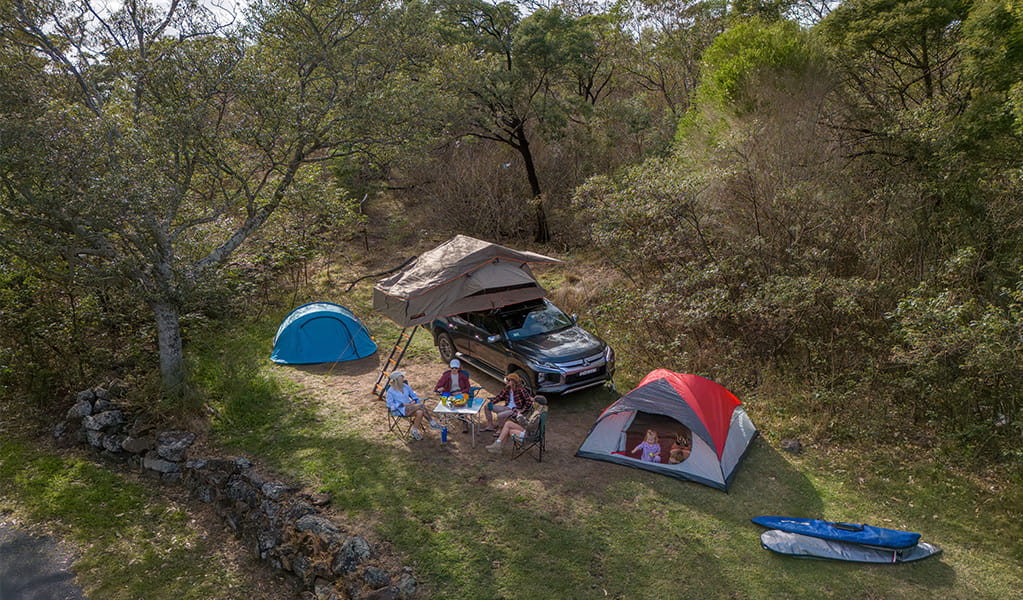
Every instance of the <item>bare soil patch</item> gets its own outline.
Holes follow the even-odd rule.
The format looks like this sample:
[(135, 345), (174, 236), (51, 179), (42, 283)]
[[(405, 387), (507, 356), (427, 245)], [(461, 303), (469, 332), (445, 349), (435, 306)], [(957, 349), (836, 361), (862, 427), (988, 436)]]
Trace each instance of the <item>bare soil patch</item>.
[[(601, 463), (577, 458), (574, 455), (599, 413), (616, 395), (604, 388), (579, 392), (571, 395), (550, 397), (547, 436), (547, 450), (540, 464), (525, 455), (514, 461), (508, 448), (502, 455), (491, 454), (483, 447), (495, 440), (490, 432), (480, 432), (476, 447), (472, 447), (471, 436), (456, 425), (449, 427), (448, 443), (440, 443), (440, 432), (427, 430), (422, 441), (405, 441), (388, 432), (384, 404), (371, 394), (389, 348), (382, 344), (379, 354), (356, 361), (332, 364), (272, 367), (277, 374), (297, 384), (302, 393), (316, 400), (320, 414), (344, 415), (353, 421), (353, 428), (363, 432), (365, 436), (398, 449), (405, 448), (414, 460), (430, 463), (456, 456), (458, 468), (463, 471), (480, 471), (487, 477), (538, 477), (561, 482), (573, 480), (585, 481), (589, 485), (617, 477), (617, 469)], [(399, 366), (416, 393), (432, 408), (437, 403), (431, 392), (445, 368), (439, 358), (434, 361), (405, 358)], [(500, 391), (501, 383), (480, 371), (469, 367), (471, 385), (483, 387), (488, 398)]]

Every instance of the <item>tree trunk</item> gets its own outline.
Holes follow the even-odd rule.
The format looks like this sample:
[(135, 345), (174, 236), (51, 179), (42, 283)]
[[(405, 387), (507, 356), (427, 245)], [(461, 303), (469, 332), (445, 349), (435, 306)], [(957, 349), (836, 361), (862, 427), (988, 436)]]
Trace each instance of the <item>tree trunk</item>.
[(157, 300), (152, 305), (157, 325), (161, 375), (164, 391), (168, 397), (178, 397), (182, 395), (184, 382), (183, 351), (178, 307), (174, 302), (167, 300)]
[(532, 155), (528, 139), (521, 125), (515, 133), (517, 139), (516, 148), (523, 158), (527, 176), (530, 185), (532, 196), (532, 200), (535, 204), (536, 218), (535, 241), (539, 243), (546, 243), (551, 238), (543, 201), (542, 192)]

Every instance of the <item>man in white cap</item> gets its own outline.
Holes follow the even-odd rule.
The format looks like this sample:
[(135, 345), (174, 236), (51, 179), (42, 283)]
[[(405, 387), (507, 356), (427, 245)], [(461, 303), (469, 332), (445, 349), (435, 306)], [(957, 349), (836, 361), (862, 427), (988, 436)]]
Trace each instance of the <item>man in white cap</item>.
[(469, 395), (470, 384), (468, 374), (461, 370), (461, 362), (456, 358), (450, 361), (449, 365), (449, 369), (442, 374), (435, 387), (435, 393), (453, 395), (462, 394)]
[(425, 406), (406, 381), (402, 371), (393, 371), (390, 376), (385, 399), (388, 407), (392, 412), (413, 419), (413, 426), (411, 432), (412, 437), (417, 440), (424, 439), (421, 431), (424, 427), (424, 420), (429, 419), (429, 426), (433, 429), (440, 429), (441, 425), (436, 421), (431, 411)]

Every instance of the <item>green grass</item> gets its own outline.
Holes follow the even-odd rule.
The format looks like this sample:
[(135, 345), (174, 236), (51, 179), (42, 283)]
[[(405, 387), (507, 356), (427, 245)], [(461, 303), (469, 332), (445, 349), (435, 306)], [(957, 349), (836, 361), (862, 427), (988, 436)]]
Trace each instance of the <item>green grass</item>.
[(80, 459), (59, 457), (13, 439), (0, 441), (0, 511), (11, 513), (28, 522), (44, 525), (58, 536), (72, 543), (78, 557), (73, 567), (78, 582), (90, 598), (160, 600), (248, 599), (266, 597), (237, 570), (223, 561), (222, 548), (205, 538), (184, 509), (162, 500), (160, 494), (110, 471)]
[[(334, 504), (355, 521), (376, 523), (377, 533), (407, 557), (424, 585), (441, 598), (579, 599), (598, 598), (643, 599), (684, 598), (758, 599), (763, 598), (1007, 598), (1023, 585), (1020, 569), (1019, 493), (1006, 486), (995, 490), (972, 474), (946, 470), (927, 454), (902, 454), (898, 448), (862, 448), (846, 452), (811, 450), (799, 456), (778, 453), (764, 438), (756, 441), (729, 494), (645, 472), (579, 459), (579, 471), (566, 477), (547, 473), (544, 463), (500, 459), (472, 465), (443, 452), (412, 452), (375, 432), (361, 431), (344, 415), (320, 416), (315, 398), (300, 397), (253, 366), (244, 380), (235, 381), (237, 401), (222, 401), (215, 431), (222, 442), (258, 457), (274, 467), (332, 494)], [(758, 529), (748, 519), (759, 514), (803, 515), (864, 522), (919, 531), (946, 551), (941, 557), (911, 564), (878, 566), (799, 560), (777, 556), (759, 548)], [(558, 413), (583, 412), (596, 416), (607, 399), (582, 393), (555, 406), (552, 422), (555, 427)], [(562, 454), (574, 452), (574, 447), (555, 450)]]

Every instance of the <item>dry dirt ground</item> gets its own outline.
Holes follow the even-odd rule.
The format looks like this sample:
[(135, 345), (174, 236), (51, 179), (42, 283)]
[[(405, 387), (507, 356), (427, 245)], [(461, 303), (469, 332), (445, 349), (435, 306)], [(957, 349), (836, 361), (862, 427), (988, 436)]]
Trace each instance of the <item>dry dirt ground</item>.
[[(501, 472), (508, 477), (538, 475), (536, 471), (542, 468), (542, 479), (564, 480), (568, 477), (584, 481), (615, 476), (619, 469), (608, 464), (578, 458), (574, 455), (602, 408), (611, 403), (618, 395), (601, 386), (566, 396), (550, 396), (547, 435), (547, 449), (541, 466), (524, 455), (514, 462), (508, 449), (501, 455), (490, 454), (484, 447), (494, 441), (492, 433), (481, 432), (473, 449), (470, 434), (465, 434), (457, 424), (449, 427), (448, 443), (441, 444), (439, 431), (426, 430), (424, 440), (406, 442), (388, 432), (383, 403), (372, 396), (371, 391), (379, 375), (380, 367), (390, 349), (387, 344), (381, 343), (380, 352), (361, 360), (342, 363), (300, 366), (273, 366), (277, 374), (298, 384), (303, 395), (314, 398), (322, 412), (349, 417), (368, 436), (374, 437), (397, 448), (404, 447), (418, 459), (427, 462), (449, 456), (456, 456), (462, 468), (499, 462), (503, 464)], [(403, 359), (399, 366), (418, 395), (426, 399), (431, 408), (437, 403), (430, 393), (445, 367), (438, 355), (432, 359), (422, 360)], [(471, 385), (484, 387), (486, 397), (493, 396), (501, 389), (500, 382), (480, 371), (469, 367)]]

